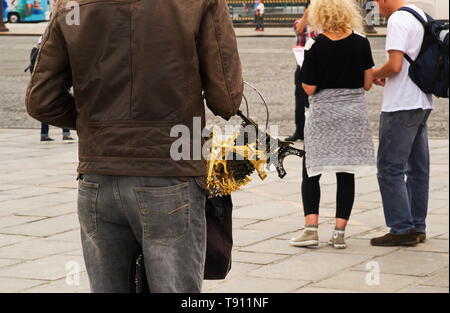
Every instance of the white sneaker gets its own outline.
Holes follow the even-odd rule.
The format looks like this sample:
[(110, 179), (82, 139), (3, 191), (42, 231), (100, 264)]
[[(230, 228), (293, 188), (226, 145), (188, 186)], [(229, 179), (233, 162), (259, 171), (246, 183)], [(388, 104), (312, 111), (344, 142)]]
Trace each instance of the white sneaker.
[(310, 226), (306, 226), (302, 234), (296, 237), (292, 238), (289, 242), (291, 246), (300, 247), (319, 246), (318, 227)]
[(328, 243), (330, 245), (337, 249), (344, 249), (346, 248), (345, 235), (345, 231), (341, 230), (334, 230), (331, 238)]

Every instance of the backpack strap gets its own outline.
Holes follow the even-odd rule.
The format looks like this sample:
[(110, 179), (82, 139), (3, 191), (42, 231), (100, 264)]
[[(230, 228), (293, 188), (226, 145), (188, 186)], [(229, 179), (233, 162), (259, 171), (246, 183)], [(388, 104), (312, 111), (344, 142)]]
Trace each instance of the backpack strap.
[[(418, 12), (411, 8), (407, 7), (402, 7), (397, 11), (403, 11), (408, 12), (414, 16), (423, 26), (425, 29), (426, 31), (427, 27), (428, 21), (425, 20)], [(405, 53), (404, 56), (410, 64), (413, 64), (414, 60), (413, 62), (412, 58)], [(428, 19), (428, 16), (427, 17)]]
[(410, 56), (405, 53), (404, 56), (407, 61), (412, 65), (414, 62)]
[(425, 28), (429, 22), (430, 21), (425, 20), (418, 12), (411, 8), (407, 7), (402, 7), (397, 11), (403, 11), (411, 13)]

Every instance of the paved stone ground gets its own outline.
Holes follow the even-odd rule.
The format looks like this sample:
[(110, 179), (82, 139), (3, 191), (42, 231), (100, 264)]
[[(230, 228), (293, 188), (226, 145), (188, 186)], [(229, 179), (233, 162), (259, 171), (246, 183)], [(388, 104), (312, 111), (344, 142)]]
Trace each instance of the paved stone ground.
[[(314, 250), (290, 247), (287, 241), (303, 227), (300, 198), (300, 160), (292, 156), (285, 161), (288, 175), (284, 180), (279, 180), (273, 172), (265, 182), (257, 178), (241, 191), (235, 193), (233, 268), (225, 281), (207, 281), (204, 285), (204, 292), (421, 292), (449, 292), (448, 274), (449, 227), (448, 223), (449, 203), (449, 140), (431, 140), (432, 168), (430, 211), (428, 222), (428, 241), (414, 248), (378, 248), (369, 246), (369, 239), (386, 231), (377, 183), (374, 175), (357, 177), (357, 195), (354, 212), (347, 231), (348, 249), (336, 250), (326, 245), (333, 226), (335, 187), (335, 177), (324, 175), (320, 227), (320, 246)], [(85, 292), (89, 290), (88, 281), (83, 263), (76, 212), (76, 188), (75, 173), (77, 162), (77, 144), (62, 143), (60, 138), (55, 142), (42, 144), (37, 141), (35, 130), (0, 129), (0, 292)], [(380, 269), (379, 284), (372, 285), (366, 283), (370, 268)], [(74, 279), (73, 273), (80, 273), (79, 285)]]

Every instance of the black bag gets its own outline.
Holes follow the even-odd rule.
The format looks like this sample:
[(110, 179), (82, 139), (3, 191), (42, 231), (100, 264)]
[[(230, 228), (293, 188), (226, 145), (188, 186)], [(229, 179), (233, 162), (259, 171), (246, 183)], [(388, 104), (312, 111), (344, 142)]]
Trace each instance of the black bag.
[(209, 280), (216, 280), (225, 279), (231, 268), (232, 262), (231, 252), (233, 247), (232, 224), (232, 210), (233, 206), (231, 196), (231, 195), (207, 199), (206, 204), (207, 241), (207, 247), (205, 267), (204, 279)]
[[(207, 229), (207, 246), (204, 276), (204, 280), (218, 280), (225, 279), (231, 268), (232, 262), (231, 254), (233, 245), (232, 226), (232, 210), (233, 206), (231, 196), (222, 196), (224, 197), (207, 198), (205, 206)], [(137, 293), (150, 293), (148, 285), (142, 252), (137, 257), (132, 269), (134, 280), (131, 287), (131, 291)]]
[(445, 98), (449, 98), (449, 25), (448, 21), (438, 21), (426, 14), (427, 20), (426, 22), (421, 15), (413, 9), (406, 7), (402, 7), (398, 11), (405, 11), (410, 13), (416, 17), (425, 28), (425, 33), (422, 46), (419, 54), (416, 60), (412, 60), (411, 57), (405, 54), (405, 57), (411, 65), (409, 71), (409, 76), (422, 91), (427, 94), (432, 94), (438, 97)]

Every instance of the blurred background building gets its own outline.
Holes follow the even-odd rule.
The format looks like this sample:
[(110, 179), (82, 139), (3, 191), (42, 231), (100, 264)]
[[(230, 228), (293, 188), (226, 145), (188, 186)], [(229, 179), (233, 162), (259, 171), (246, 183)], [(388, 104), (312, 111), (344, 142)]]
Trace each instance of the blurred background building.
[(449, 0), (414, 0), (409, 2), (413, 3), (422, 9), (430, 15), (436, 19), (447, 20), (449, 20)]
[[(266, 8), (265, 13), (265, 22), (266, 26), (291, 26), (295, 20), (303, 15), (305, 6), (308, 0), (292, 0), (288, 1), (278, 0), (265, 0), (264, 3)], [(230, 9), (230, 13), (236, 26), (254, 26), (255, 18), (255, 8), (258, 3), (258, 0), (226, 0)], [(449, 19), (449, 0), (412, 0), (407, 2), (417, 5), (429, 14), (437, 19)], [(369, 10), (373, 7), (375, 2), (370, 3), (370, 0), (355, 0), (363, 7)], [(385, 19), (380, 18), (378, 21), (381, 25), (385, 24)]]
[[(304, 10), (307, 0), (292, 0), (288, 1), (276, 0), (267, 0), (264, 2), (265, 6), (265, 22), (266, 26), (281, 26), (292, 25), (295, 20), (296, 19), (303, 15)], [(236, 26), (244, 26), (248, 24), (253, 25), (255, 21), (255, 8), (258, 3), (258, 0), (227, 0), (230, 9), (230, 13)]]
[[(3, 7), (3, 20), (10, 23), (27, 22), (34, 22), (45, 21), (49, 19), (51, 9), (53, 0), (1, 0)], [(264, 0), (265, 8), (265, 24), (270, 27), (283, 26), (291, 26), (295, 20), (303, 15), (304, 9), (308, 0)], [(255, 23), (255, 8), (260, 0), (226, 0), (230, 9), (230, 13), (236, 26), (249, 26), (253, 27)], [(437, 19), (449, 19), (449, 0), (411, 0), (406, 2), (415, 4), (432, 16)], [(373, 7), (375, 2), (368, 0), (354, 0), (369, 11)], [(385, 24), (385, 19), (378, 19), (381, 25)]]

